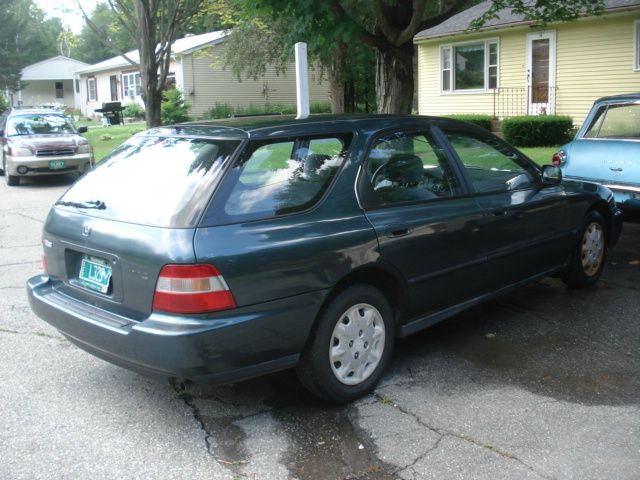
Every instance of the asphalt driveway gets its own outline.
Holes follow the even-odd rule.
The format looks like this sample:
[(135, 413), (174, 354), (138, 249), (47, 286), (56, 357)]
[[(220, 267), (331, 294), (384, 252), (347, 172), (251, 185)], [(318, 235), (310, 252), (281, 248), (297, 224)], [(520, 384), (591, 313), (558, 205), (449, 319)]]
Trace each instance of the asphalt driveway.
[(620, 245), (610, 254), (604, 280), (590, 290), (570, 290), (557, 280), (547, 279), (460, 315), (440, 325), (398, 342), (392, 366), (375, 393), (349, 406), (336, 408), (313, 399), (289, 371), (225, 387), (201, 387), (158, 384), (95, 358), (68, 343), (62, 336), (30, 312), (24, 286), (27, 278), (41, 271), (40, 231), (49, 207), (70, 183), (68, 178), (47, 178), (10, 188), (0, 183), (0, 479), (115, 479), (120, 478), (305, 479), (639, 479), (640, 474), (640, 222), (626, 223)]

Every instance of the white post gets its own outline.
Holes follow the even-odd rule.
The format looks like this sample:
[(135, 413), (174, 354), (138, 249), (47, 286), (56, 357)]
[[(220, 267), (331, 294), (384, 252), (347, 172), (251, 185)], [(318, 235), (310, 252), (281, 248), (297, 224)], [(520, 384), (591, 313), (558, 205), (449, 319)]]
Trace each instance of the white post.
[(308, 117), (310, 113), (309, 91), (308, 78), (307, 45), (305, 42), (297, 42), (295, 46), (296, 78), (297, 108), (297, 115), (296, 119), (303, 119)]

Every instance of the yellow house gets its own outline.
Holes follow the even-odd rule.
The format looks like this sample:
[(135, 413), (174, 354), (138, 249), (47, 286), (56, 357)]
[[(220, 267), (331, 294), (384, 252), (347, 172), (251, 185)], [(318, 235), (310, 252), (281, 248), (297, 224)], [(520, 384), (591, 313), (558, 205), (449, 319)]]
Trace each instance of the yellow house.
[(605, 10), (602, 16), (585, 17), (573, 22), (550, 24), (541, 29), (508, 10), (500, 11), (499, 18), (491, 20), (480, 30), (472, 33), (468, 32), (469, 23), (488, 9), (490, 2), (486, 1), (456, 15), (436, 26), (418, 33), (414, 38), (418, 59), (418, 93), (419, 113), (425, 115), (443, 115), (463, 113), (489, 114), (499, 118), (529, 114), (554, 114), (571, 116), (576, 124), (581, 124), (595, 99), (608, 95), (640, 92), (640, 0), (605, 0)]

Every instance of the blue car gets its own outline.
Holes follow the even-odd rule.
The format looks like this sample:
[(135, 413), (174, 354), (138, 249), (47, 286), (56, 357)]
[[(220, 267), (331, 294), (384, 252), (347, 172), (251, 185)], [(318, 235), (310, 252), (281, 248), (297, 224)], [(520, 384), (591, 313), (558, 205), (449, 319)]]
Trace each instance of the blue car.
[(565, 145), (553, 157), (553, 163), (561, 167), (565, 179), (600, 183), (610, 189), (614, 194), (616, 203), (624, 209), (640, 211), (640, 93), (635, 93), (601, 98), (596, 101), (585, 121), (572, 142)]

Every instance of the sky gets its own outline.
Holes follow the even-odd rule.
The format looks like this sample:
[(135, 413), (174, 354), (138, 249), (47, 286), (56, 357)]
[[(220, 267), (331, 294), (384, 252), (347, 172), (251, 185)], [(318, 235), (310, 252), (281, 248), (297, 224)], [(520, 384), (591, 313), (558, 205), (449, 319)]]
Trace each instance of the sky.
[[(35, 2), (42, 10), (46, 12), (49, 17), (58, 17), (62, 19), (63, 24), (68, 26), (74, 34), (79, 34), (83, 24), (83, 16), (77, 4), (76, 0), (35, 0)], [(98, 2), (98, 0), (80, 0), (80, 4), (88, 15), (93, 10)]]

